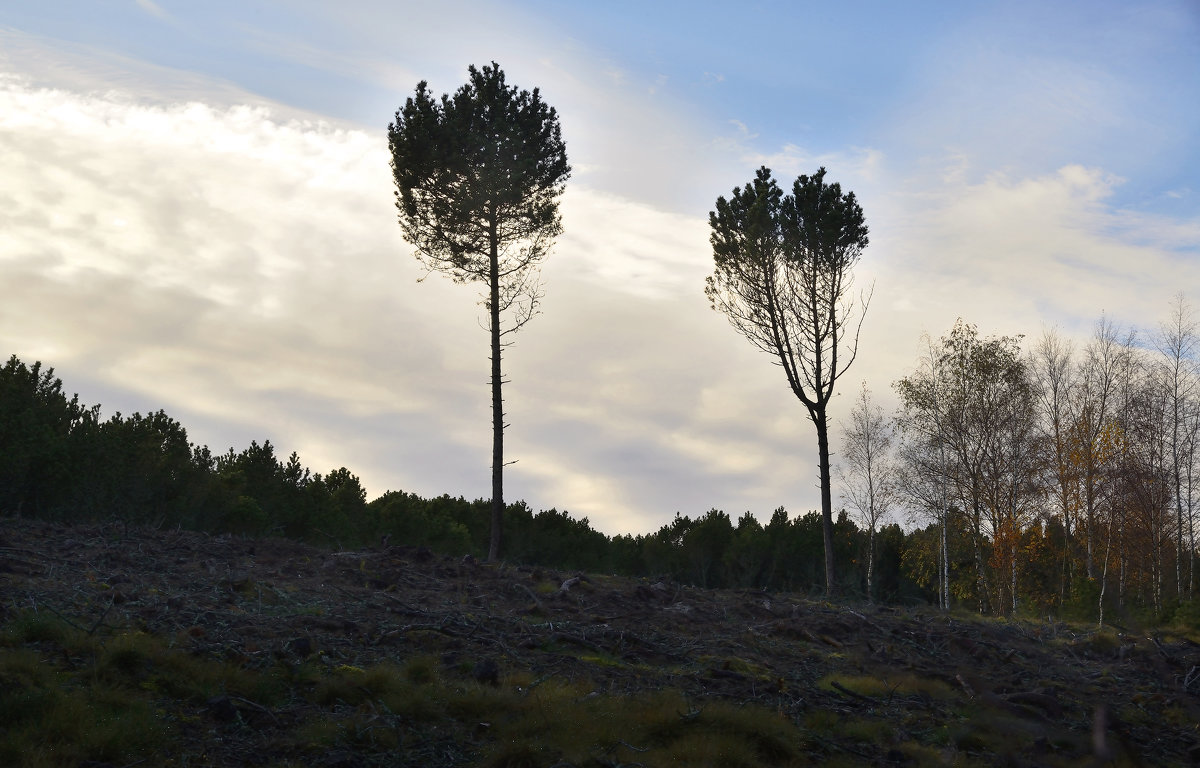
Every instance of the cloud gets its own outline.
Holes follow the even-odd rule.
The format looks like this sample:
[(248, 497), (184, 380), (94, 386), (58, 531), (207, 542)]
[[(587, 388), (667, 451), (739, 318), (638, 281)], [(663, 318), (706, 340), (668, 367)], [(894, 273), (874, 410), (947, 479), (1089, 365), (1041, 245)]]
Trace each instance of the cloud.
[[(486, 334), (478, 327), (478, 291), (432, 275), (426, 282), (396, 224), (383, 131), (322, 119), (208, 82), (182, 96), (162, 76), (116, 78), (136, 88), (96, 87), (82, 68), (45, 65), (37, 77), (0, 77), (0, 273), (7, 295), (0, 307), (0, 343), (24, 359), (45, 359), (84, 400), (129, 410), (165, 409), (215, 450), (265, 437), (321, 472), (344, 464), (361, 475), (372, 495), (389, 489), (488, 496), (490, 433)], [(557, 49), (524, 70), (560, 108), (577, 172), (563, 201), (564, 233), (546, 264), (543, 312), (506, 349), (508, 422), (508, 497), (573, 511), (608, 533), (650, 531), (678, 512), (808, 510), (818, 505), (813, 427), (768, 356), (756, 352), (708, 305), (701, 291), (712, 261), (704, 212), (764, 161), (782, 178), (823, 165), (863, 202), (873, 239), (856, 274), (857, 286), (876, 286), (858, 361), (845, 379), (832, 416), (843, 417), (862, 378), (883, 401), (890, 383), (913, 367), (922, 330), (939, 337), (961, 315), (987, 333), (1035, 333), (1046, 323), (1085, 334), (1102, 309), (1122, 321), (1152, 327), (1179, 286), (1200, 285), (1195, 252), (1200, 220), (1130, 210), (1116, 203), (1125, 182), (1100, 166), (1068, 163), (1032, 171), (990, 165), (970, 146), (901, 166), (890, 148), (764, 147), (744, 128), (719, 146), (702, 129), (675, 132), (688, 115), (604, 82), (602, 73), (568, 67)], [(660, 114), (664, 130), (634, 142)]]
[[(420, 272), (395, 222), (384, 139), (331, 123), (283, 119), (261, 106), (214, 107), (200, 103), (146, 104), (114, 92), (100, 95), (33, 87), (10, 78), (0, 90), (0, 160), (10, 172), (0, 179), (0, 276), (14, 292), (0, 310), (0, 340), (22, 358), (43, 359), (129, 410), (165, 409), (192, 429), (192, 438), (221, 451), (238, 437), (268, 438), (320, 470), (345, 465), (360, 473), (371, 492), (394, 489), (487, 496), (490, 415), (486, 385), (486, 336), (477, 325), (477, 292), (434, 275), (418, 286)], [(722, 434), (727, 416), (757, 397), (758, 382), (729, 363), (751, 353), (707, 306), (701, 291), (708, 262), (705, 222), (582, 187), (572, 187), (562, 205), (567, 230), (547, 264), (545, 310), (506, 353), (510, 418), (511, 496), (587, 514), (603, 530), (645, 530), (651, 521), (740, 496), (721, 487), (731, 478), (769, 490), (780, 486), (753, 479), (767, 460), (765, 445), (751, 434)]]
[[(258, 106), (217, 109), (196, 103), (159, 107), (131, 103), (118, 96), (83, 96), (64, 91), (26, 88), (10, 80), (0, 92), (0, 156), (9, 170), (0, 181), (0, 265), (7, 285), (22, 287), (2, 308), (5, 344), (23, 356), (46, 357), (59, 366), (98, 372), (109, 386), (140, 392), (149, 408), (182, 409), (223, 421), (238, 420), (273, 435), (292, 398), (324, 398), (351, 416), (420, 411), (455, 389), (409, 376), (399, 393), (389, 379), (414, 365), (452, 370), (467, 363), (436, 343), (435, 306), (448, 291), (435, 286), (404, 301), (400, 297), (416, 278), (393, 218), (386, 150), (379, 138), (327, 124), (280, 121)], [(313, 460), (343, 464), (331, 442)]]
[(914, 367), (922, 331), (938, 339), (960, 317), (978, 325), (982, 334), (1025, 334), (1028, 340), (1038, 337), (1043, 327), (1056, 327), (1083, 344), (1102, 311), (1121, 324), (1153, 329), (1181, 286), (1200, 285), (1200, 264), (1194, 257), (1200, 219), (1175, 219), (1119, 208), (1112, 203), (1124, 181), (1101, 169), (1069, 165), (1047, 173), (1019, 176), (995, 171), (977, 183), (960, 174), (917, 176), (896, 187), (905, 193), (881, 197), (867, 214), (872, 226), (872, 243), (859, 270), (859, 282), (876, 281), (875, 299), (864, 329), (862, 362), (851, 375), (866, 378), (885, 408), (896, 403), (887, 386)]
[[(660, 211), (629, 199), (581, 187), (569, 187), (562, 204), (564, 231), (557, 250), (570, 255), (569, 274), (637, 296), (660, 297), (695, 295), (709, 269), (707, 222), (697, 217)], [(552, 274), (560, 273), (556, 259)]]
[(1130, 323), (1152, 323), (1157, 310), (1179, 285), (1200, 285), (1200, 265), (1179, 263), (1176, 254), (1197, 232), (1198, 221), (1174, 221), (1113, 207), (1109, 201), (1124, 181), (1097, 168), (1069, 165), (1047, 174), (1016, 179), (997, 172), (979, 184), (960, 184), (935, 191), (919, 204), (926, 210), (914, 216), (908, 242), (933, 246), (928, 253), (909, 253), (903, 262), (937, 272), (953, 287), (946, 295), (948, 305), (1008, 318), (1022, 330), (1040, 322), (1078, 321), (1107, 309), (1125, 314)]
[(135, 0), (138, 7), (150, 15), (161, 20), (165, 20), (170, 18), (168, 13), (152, 0)]

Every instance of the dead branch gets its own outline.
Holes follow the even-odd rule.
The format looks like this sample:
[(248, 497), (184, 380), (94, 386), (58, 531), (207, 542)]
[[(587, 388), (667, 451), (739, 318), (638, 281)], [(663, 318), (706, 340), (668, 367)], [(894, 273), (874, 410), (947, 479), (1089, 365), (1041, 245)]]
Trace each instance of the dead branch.
[(1183, 690), (1186, 692), (1195, 681), (1200, 680), (1200, 665), (1193, 665), (1189, 671), (1185, 676), (1183, 683)]
[(525, 592), (534, 602), (538, 610), (544, 613), (546, 612), (545, 606), (535, 593), (524, 584), (515, 585)]
[(576, 576), (568, 579), (563, 582), (557, 594), (560, 596), (566, 595), (570, 589), (581, 582), (581, 576)]
[(960, 685), (970, 699), (975, 699), (976, 694), (972, 686), (965, 680), (961, 674), (956, 674), (955, 679)]
[(847, 688), (835, 680), (830, 683), (831, 687), (843, 694), (857, 700), (867, 702), (875, 702), (872, 697), (860, 694)]
[(280, 722), (274, 713), (268, 708), (251, 700), (231, 694), (227, 694), (227, 698), (238, 701), (267, 715), (278, 725)]

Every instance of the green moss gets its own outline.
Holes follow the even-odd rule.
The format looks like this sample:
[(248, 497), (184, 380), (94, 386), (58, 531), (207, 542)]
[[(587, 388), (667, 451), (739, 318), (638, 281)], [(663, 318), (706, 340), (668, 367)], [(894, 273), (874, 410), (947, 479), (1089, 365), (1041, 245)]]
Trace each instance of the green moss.
[(700, 725), (750, 747), (759, 760), (774, 763), (797, 758), (797, 733), (795, 727), (780, 715), (754, 707), (735, 707), (723, 702), (704, 710), (699, 719)]
[(956, 695), (954, 690), (943, 681), (906, 672), (882, 677), (859, 675), (829, 674), (817, 681), (817, 687), (822, 690), (839, 693), (834, 684), (838, 684), (844, 688), (860, 695), (887, 701), (899, 696), (920, 696), (937, 700), (944, 700), (952, 698)]
[(493, 744), (486, 749), (485, 765), (531, 764), (543, 766), (560, 761), (576, 765), (610, 764), (633, 761), (647, 765), (711, 765), (734, 766), (785, 765), (798, 760), (802, 734), (789, 720), (759, 707), (739, 707), (718, 701), (689, 701), (677, 692), (665, 691), (637, 697), (612, 696), (589, 690), (591, 686), (552, 679), (528, 691), (492, 728)]
[(14, 647), (31, 643), (54, 643), (66, 648), (75, 649), (81, 645), (86, 646), (91, 645), (86, 633), (59, 617), (46, 612), (22, 611), (7, 622), (0, 634), (0, 646)]
[(581, 661), (598, 666), (618, 668), (623, 668), (627, 666), (621, 659), (610, 654), (587, 654), (576, 657)]
[(438, 678), (438, 661), (431, 656), (416, 656), (408, 659), (405, 663), (402, 671), (405, 679), (416, 685), (425, 685), (434, 683)]
[(97, 672), (100, 677), (111, 682), (126, 683), (139, 681), (153, 669), (156, 657), (160, 657), (164, 651), (160, 640), (141, 633), (124, 633), (113, 638), (102, 647), (97, 660)]
[(535, 585), (534, 590), (537, 594), (546, 595), (558, 592), (562, 588), (560, 584), (547, 581), (541, 581)]
[(1113, 651), (1120, 647), (1123, 643), (1122, 639), (1113, 631), (1100, 631), (1090, 637), (1086, 644), (1089, 647), (1094, 651), (1100, 652)]
[(850, 718), (843, 718), (837, 726), (836, 733), (839, 737), (855, 742), (879, 745), (891, 744), (895, 738), (895, 730), (888, 722), (881, 720)]
[(15, 659), (12, 653), (5, 653), (0, 674), (0, 720), (6, 724), (0, 735), (0, 763), (16, 765), (74, 765), (85, 759), (116, 762), (132, 762), (131, 758), (149, 755), (162, 746), (167, 727), (150, 701), (141, 692), (101, 685), (77, 687), (61, 672), (45, 666), (37, 675), (22, 673), (31, 660), (25, 653)]

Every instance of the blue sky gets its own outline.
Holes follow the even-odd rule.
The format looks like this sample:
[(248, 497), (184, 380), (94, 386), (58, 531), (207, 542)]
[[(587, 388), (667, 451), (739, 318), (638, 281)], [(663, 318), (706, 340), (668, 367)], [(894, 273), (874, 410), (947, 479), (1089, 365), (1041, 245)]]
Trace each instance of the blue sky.
[(0, 13), (0, 279), (11, 288), (0, 313), (3, 353), (51, 363), (83, 400), (127, 411), (165, 409), (216, 451), (267, 438), (321, 472), (344, 465), (361, 475), (372, 496), (389, 488), (480, 497), (489, 493), (486, 335), (478, 328), (474, 291), (421, 275), (394, 219), (386, 151), (386, 123), (422, 78), (438, 93), (456, 90), (470, 65), (498, 61), (514, 85), (539, 88), (560, 114), (574, 174), (563, 203), (565, 231), (546, 267), (544, 309), (509, 349), (509, 496), (587, 516), (606, 533), (652, 530), (676, 513), (809, 510), (818, 500), (812, 428), (776, 369), (709, 309), (701, 291), (711, 264), (706, 217), (714, 202), (767, 163), (783, 183), (820, 167), (861, 198), (872, 240), (856, 278), (876, 291), (863, 332), (863, 352), (841, 390), (851, 395), (863, 379), (887, 406), (891, 384), (914, 367), (922, 333), (941, 336), (960, 315), (987, 333), (1038, 335), (1054, 327), (1083, 343), (1100, 313), (1151, 335), (1175, 293), (1200, 287), (1200, 9), (1194, 2), (898, 3), (224, 2), (111, 1), (6, 4)]

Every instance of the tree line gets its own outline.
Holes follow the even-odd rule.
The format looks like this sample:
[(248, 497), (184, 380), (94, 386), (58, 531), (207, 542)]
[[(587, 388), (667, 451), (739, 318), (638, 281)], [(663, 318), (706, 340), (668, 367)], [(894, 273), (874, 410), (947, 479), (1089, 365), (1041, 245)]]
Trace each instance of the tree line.
[[(872, 522), (853, 499), (849, 450), (838, 473), (845, 505), (833, 524), (835, 579), (842, 597), (893, 603), (935, 603), (1006, 614), (1098, 620), (1106, 610), (1148, 619), (1197, 619), (1194, 531), (1196, 391), (1185, 388), (1179, 430), (1174, 429), (1170, 367), (1148, 366), (1156, 352), (1114, 341), (1115, 327), (1104, 320), (1082, 354), (1073, 353), (1064, 340), (1050, 333), (1029, 353), (1017, 354), (1015, 337), (984, 338), (963, 322), (937, 344), (915, 373), (896, 384), (902, 392), (921, 383), (926, 399), (904, 396), (899, 418), (874, 421), (891, 434), (890, 450), (876, 455), (873, 472), (881, 513)], [(12, 357), (0, 373), (0, 513), (67, 522), (103, 520), (251, 536), (282, 536), (331, 547), (402, 546), (457, 556), (486, 557), (491, 544), (492, 500), (389, 491), (370, 501), (358, 477), (344, 467), (322, 475), (304, 467), (295, 452), (283, 459), (269, 440), (219, 455), (188, 441), (185, 428), (165, 413), (101, 416), (99, 408), (67, 396), (53, 370)], [(695, 517), (679, 514), (652, 533), (607, 535), (563, 510), (539, 510), (519, 501), (505, 505), (506, 560), (556, 569), (622, 574), (708, 587), (823, 594), (826, 583), (823, 515), (818, 510), (795, 516), (777, 507), (764, 525), (749, 511), (735, 518), (716, 508)], [(1100, 427), (1089, 449), (1083, 440), (1103, 385), (1105, 359), (1119, 364)], [(1192, 495), (1172, 497), (1174, 456), (1181, 456), (1180, 487)], [(1069, 377), (1056, 400), (1052, 372)], [(857, 421), (842, 423), (847, 445)], [(1060, 402), (1057, 435), (1051, 407)], [(865, 392), (854, 410), (871, 402)]]
[(1051, 330), (1023, 351), (1021, 336), (981, 336), (976, 327), (961, 320), (939, 341), (928, 339), (915, 371), (893, 384), (901, 404), (893, 418), (887, 420), (864, 389), (848, 423), (843, 484), (849, 506), (868, 529), (890, 514), (903, 514), (920, 528), (910, 536), (908, 558), (917, 579), (944, 608), (959, 602), (993, 614), (1081, 611), (1104, 621), (1105, 609), (1164, 615), (1180, 604), (1195, 602), (1197, 586), (1196, 508), (1200, 497), (1200, 342), (1192, 313), (1182, 293), (1157, 331), (1141, 335), (1102, 317), (1081, 349)]
[[(444, 495), (428, 499), (403, 491), (388, 491), (370, 501), (358, 477), (342, 466), (323, 475), (307, 469), (294, 451), (284, 459), (269, 440), (220, 454), (189, 441), (185, 427), (165, 413), (101, 416), (101, 405), (88, 406), (64, 392), (62, 381), (38, 361), (29, 366), (13, 355), (0, 370), (0, 515), (70, 522), (115, 520), (131, 525), (189, 529), (218, 534), (285, 537), (325, 546), (354, 547), (389, 545), (423, 548), (446, 555), (486, 557), (492, 542), (492, 501)], [(726, 513), (715, 509), (695, 518), (679, 514), (654, 533), (609, 536), (594, 529), (589, 520), (555, 509), (534, 511), (522, 500), (504, 506), (507, 561), (554, 568), (661, 578), (699, 586), (816, 591), (823, 588), (823, 543), (821, 517), (816, 511), (792, 519), (781, 506), (764, 527), (748, 511), (735, 522)], [(843, 514), (834, 526), (843, 568), (838, 578), (848, 586), (858, 582), (861, 530)], [(900, 596), (902, 531), (894, 525), (884, 533), (882, 593), (888, 598)], [(922, 599), (919, 588), (909, 583), (909, 598)]]

